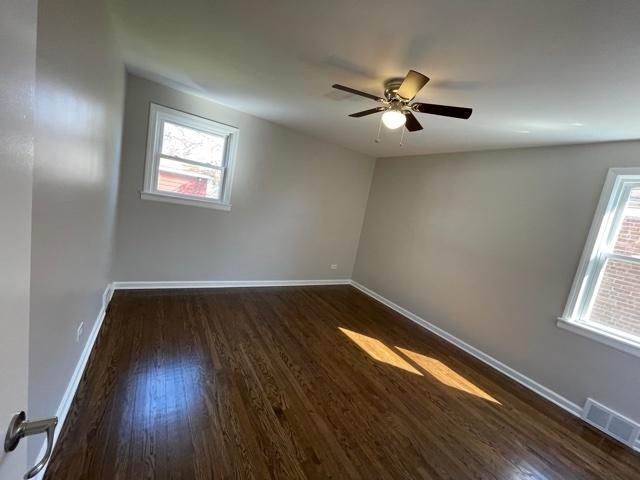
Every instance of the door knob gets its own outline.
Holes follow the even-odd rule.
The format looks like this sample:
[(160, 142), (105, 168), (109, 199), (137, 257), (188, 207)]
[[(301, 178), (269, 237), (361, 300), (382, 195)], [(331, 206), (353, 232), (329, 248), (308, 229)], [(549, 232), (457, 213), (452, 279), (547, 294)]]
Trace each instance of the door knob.
[(13, 416), (10, 423), (5, 437), (4, 448), (5, 452), (11, 452), (16, 448), (20, 440), (25, 437), (42, 433), (46, 433), (47, 439), (47, 444), (45, 453), (42, 459), (24, 475), (24, 479), (28, 479), (33, 477), (44, 468), (51, 455), (53, 446), (53, 435), (58, 421), (57, 417), (34, 421), (27, 421), (25, 412), (21, 411)]

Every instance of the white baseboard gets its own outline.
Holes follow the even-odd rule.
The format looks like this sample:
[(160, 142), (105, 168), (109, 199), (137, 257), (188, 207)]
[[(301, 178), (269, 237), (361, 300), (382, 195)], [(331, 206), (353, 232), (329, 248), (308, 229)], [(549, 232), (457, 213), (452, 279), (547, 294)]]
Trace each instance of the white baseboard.
[[(391, 301), (361, 284), (352, 280), (351, 285), (429, 331), (461, 349), (539, 395), (577, 417), (581, 419), (582, 408), (573, 402), (523, 374), (467, 343), (428, 321)], [(640, 437), (632, 449), (640, 452)]]
[[(58, 418), (58, 425), (54, 434), (53, 444), (54, 448), (64, 425), (65, 421), (88, 361), (90, 355), (104, 320), (108, 305), (113, 295), (114, 290), (112, 284), (108, 284), (103, 294), (103, 303), (98, 313), (97, 318), (90, 333), (87, 338), (85, 345), (71, 377), (65, 392), (58, 407), (56, 414)], [(41, 480), (44, 476), (47, 467), (46, 465), (34, 479)], [(44, 456), (46, 445), (45, 440), (38, 455), (38, 460)]]
[(351, 284), (351, 279), (321, 279), (319, 280), (248, 280), (226, 281), (117, 281), (112, 284), (114, 290), (147, 289), (183, 289), (206, 288), (258, 287), (291, 286), (335, 285), (347, 285)]
[(571, 413), (575, 415), (580, 416), (582, 409), (578, 405), (503, 363), (424, 319), (389, 300), (381, 295), (358, 283), (352, 280), (352, 285), (359, 290), (382, 303), (392, 309), (419, 325), (449, 342), (504, 374), (510, 378)]

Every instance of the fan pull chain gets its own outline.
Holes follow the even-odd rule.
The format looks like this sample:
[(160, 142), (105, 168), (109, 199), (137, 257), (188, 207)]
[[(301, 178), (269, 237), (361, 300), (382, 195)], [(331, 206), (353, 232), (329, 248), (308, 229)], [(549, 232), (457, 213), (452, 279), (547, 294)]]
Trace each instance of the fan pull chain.
[(401, 130), (400, 146), (401, 148), (404, 144), (403, 142), (406, 129), (407, 128), (403, 126)]
[(380, 136), (382, 124), (382, 118), (380, 118), (378, 131), (377, 136), (374, 141), (375, 143), (379, 143), (380, 141)]

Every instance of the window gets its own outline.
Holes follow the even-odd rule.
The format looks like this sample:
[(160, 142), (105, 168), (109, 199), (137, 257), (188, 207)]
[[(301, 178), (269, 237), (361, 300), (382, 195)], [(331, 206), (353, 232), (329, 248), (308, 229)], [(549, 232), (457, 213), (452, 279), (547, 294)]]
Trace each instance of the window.
[(640, 356), (640, 168), (610, 169), (606, 181), (564, 314), (559, 320), (559, 326), (587, 336), (633, 354)]
[(144, 188), (141, 194), (142, 199), (160, 200), (183, 204), (229, 210), (234, 161), (238, 135), (238, 129), (217, 122), (151, 103), (150, 109), (148, 139), (145, 170)]

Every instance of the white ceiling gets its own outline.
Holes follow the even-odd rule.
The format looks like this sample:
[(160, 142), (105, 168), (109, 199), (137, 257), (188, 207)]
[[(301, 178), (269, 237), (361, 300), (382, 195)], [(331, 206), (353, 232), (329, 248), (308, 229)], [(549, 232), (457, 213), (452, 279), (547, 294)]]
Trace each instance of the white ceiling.
[[(415, 0), (411, 1), (357, 0), (111, 0), (119, 38), (129, 70), (207, 96), (217, 102), (377, 157), (401, 155), (640, 138), (640, 0)], [(381, 95), (383, 81), (390, 76), (403, 76), (410, 67), (432, 78), (415, 100), (471, 107), (475, 110), (469, 121), (417, 114), (425, 130), (408, 135), (405, 146), (399, 147), (399, 131), (386, 130), (381, 143), (374, 143), (380, 115), (355, 120), (346, 115), (376, 106), (375, 102), (333, 90), (331, 84), (339, 83)]]

